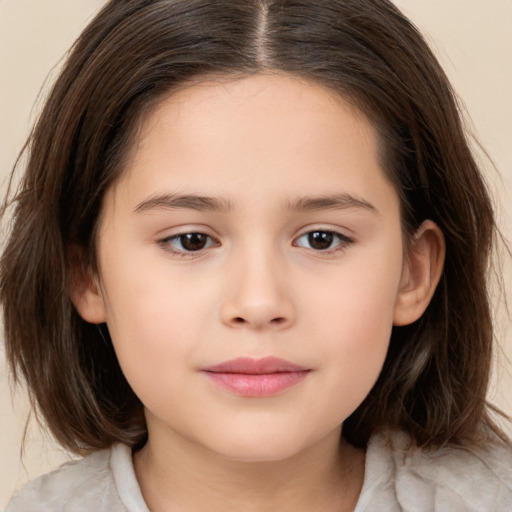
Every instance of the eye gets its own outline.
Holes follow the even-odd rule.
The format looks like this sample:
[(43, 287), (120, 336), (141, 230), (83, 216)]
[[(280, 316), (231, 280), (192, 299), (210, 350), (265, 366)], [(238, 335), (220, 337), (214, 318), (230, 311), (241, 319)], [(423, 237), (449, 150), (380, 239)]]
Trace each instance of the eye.
[(190, 253), (199, 251), (218, 245), (214, 239), (208, 235), (198, 232), (192, 232), (188, 233), (184, 233), (172, 236), (164, 239), (161, 242), (165, 247), (167, 249), (174, 253)]
[(351, 243), (351, 239), (341, 234), (334, 231), (324, 230), (316, 230), (305, 233), (296, 240), (295, 245), (317, 251), (324, 251), (335, 250), (343, 247)]

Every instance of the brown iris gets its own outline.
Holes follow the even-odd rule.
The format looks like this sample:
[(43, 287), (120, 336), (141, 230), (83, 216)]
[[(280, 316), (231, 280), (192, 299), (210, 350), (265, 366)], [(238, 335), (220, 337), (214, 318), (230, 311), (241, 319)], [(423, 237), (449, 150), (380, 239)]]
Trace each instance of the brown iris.
[(183, 248), (188, 251), (197, 251), (205, 248), (208, 240), (208, 236), (204, 234), (200, 233), (188, 233), (180, 236), (179, 235), (179, 239)]
[(333, 242), (334, 236), (333, 232), (323, 231), (315, 231), (308, 234), (308, 241), (311, 248), (318, 250), (324, 250), (330, 248)]

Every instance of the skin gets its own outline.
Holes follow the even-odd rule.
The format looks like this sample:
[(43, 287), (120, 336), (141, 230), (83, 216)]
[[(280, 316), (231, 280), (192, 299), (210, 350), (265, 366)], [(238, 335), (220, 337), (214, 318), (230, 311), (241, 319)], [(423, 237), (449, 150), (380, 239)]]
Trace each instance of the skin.
[[(393, 325), (416, 321), (427, 306), (441, 273), (444, 254), (443, 237), (436, 225), (426, 220), (409, 246), (404, 248), (398, 194), (379, 165), (377, 132), (363, 115), (331, 91), (285, 74), (201, 82), (168, 96), (146, 118), (122, 176), (105, 197), (98, 241), (99, 274), (87, 273), (73, 292), (75, 304), (85, 321), (107, 324), (125, 376), (145, 406), (149, 441), (134, 457), (136, 474), (150, 510), (338, 511), (353, 510), (362, 486), (365, 454), (340, 440), (341, 424), (362, 402), (374, 384), (383, 365)], [(216, 386), (201, 369), (239, 357), (259, 358), (273, 355), (310, 369), (304, 381), (272, 397), (242, 397)], [(180, 235), (199, 232), (207, 236), (201, 250), (186, 251)], [(333, 238), (326, 250), (311, 243), (310, 232)]]

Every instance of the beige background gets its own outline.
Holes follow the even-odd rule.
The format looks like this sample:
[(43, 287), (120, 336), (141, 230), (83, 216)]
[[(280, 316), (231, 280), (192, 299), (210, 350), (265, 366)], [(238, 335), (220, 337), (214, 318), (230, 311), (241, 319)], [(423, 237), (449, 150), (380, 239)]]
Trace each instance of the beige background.
[[(510, 238), (512, 221), (510, 204), (512, 193), (512, 0), (395, 0), (398, 4), (427, 35), (467, 107), (474, 130), (493, 159), (501, 175), (501, 179), (487, 162), (486, 167), (492, 188), (499, 197), (499, 217), (504, 232)], [(78, 33), (102, 4), (104, 0), (0, 0), (0, 181), (3, 185), (37, 111), (34, 102), (47, 75), (58, 63)], [(4, 506), (11, 492), (27, 479), (48, 470), (66, 457), (32, 425), (27, 431), (26, 452), (21, 462), (20, 451), (28, 410), (22, 393), (18, 393), (12, 400), (2, 355), (0, 351), (0, 508)], [(511, 414), (512, 410), (511, 364), (503, 356), (496, 371), (491, 399)], [(512, 334), (509, 321), (502, 310), (498, 313), (499, 339), (512, 360)], [(506, 289), (512, 290), (510, 262), (506, 262)]]

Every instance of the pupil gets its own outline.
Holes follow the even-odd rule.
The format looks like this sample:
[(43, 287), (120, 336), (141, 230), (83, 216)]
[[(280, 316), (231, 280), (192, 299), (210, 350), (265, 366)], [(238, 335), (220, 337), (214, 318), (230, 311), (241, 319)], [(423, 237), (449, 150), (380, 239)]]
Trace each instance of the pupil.
[(311, 247), (318, 250), (323, 250), (327, 249), (332, 245), (333, 239), (333, 234), (329, 232), (317, 231), (319, 232), (313, 232), (308, 235), (308, 240)]
[(191, 251), (195, 251), (203, 249), (205, 247), (207, 239), (206, 235), (199, 233), (190, 233), (181, 236), (181, 243), (184, 249)]

